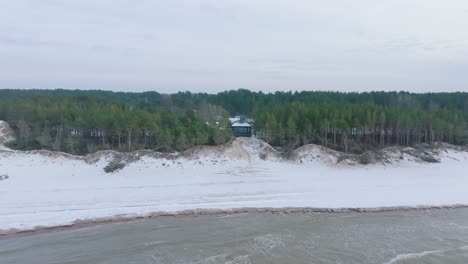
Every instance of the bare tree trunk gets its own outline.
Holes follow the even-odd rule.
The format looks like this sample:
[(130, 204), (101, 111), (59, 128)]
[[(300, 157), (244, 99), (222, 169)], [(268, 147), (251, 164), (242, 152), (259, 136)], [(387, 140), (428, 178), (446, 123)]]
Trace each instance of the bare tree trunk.
[(345, 153), (348, 153), (348, 142), (347, 142), (348, 140), (346, 134), (343, 134), (343, 142), (345, 146)]
[(132, 141), (131, 136), (132, 138), (132, 131), (131, 129), (127, 129), (127, 140), (128, 150), (131, 150)]

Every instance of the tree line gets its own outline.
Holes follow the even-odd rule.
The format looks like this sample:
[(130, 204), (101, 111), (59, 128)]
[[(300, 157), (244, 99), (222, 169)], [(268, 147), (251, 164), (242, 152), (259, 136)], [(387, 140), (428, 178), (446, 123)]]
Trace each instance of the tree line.
[(232, 137), (227, 116), (243, 114), (254, 119), (254, 133), (274, 146), (295, 147), (305, 144), (314, 143), (349, 152), (361, 152), (367, 149), (392, 145), (412, 146), (418, 144), (432, 144), (439, 141), (460, 145), (468, 144), (468, 93), (431, 93), (417, 94), (405, 92), (384, 92), (350, 93), (314, 91), (263, 93), (240, 89), (215, 94), (182, 92), (171, 94), (162, 94), (155, 92), (133, 93), (125, 92), (69, 90), (0, 90), (0, 119), (10, 122), (17, 135), (17, 141), (11, 146), (20, 149), (35, 149), (44, 148), (64, 151), (77, 154), (83, 154), (102, 149), (128, 150), (145, 149), (155, 149), (167, 151), (184, 150), (193, 146), (206, 144), (217, 145), (229, 141)]
[(137, 93), (131, 92), (117, 92), (97, 90), (66, 90), (62, 89), (52, 90), (26, 90), (4, 89), (0, 91), (0, 103), (20, 99), (34, 98), (43, 96), (48, 97), (72, 97), (89, 96), (99, 99), (126, 104), (131, 107), (150, 111), (154, 111), (160, 108), (166, 108), (172, 111), (184, 111), (188, 109), (196, 109), (201, 104), (207, 103), (221, 107), (230, 114), (252, 114), (256, 108), (275, 105), (285, 105), (296, 102), (305, 104), (328, 103), (370, 104), (388, 107), (394, 107), (413, 108), (427, 111), (448, 110), (454, 110), (468, 112), (468, 92), (419, 93), (399, 92), (395, 91), (391, 92), (376, 91), (359, 93), (355, 92), (304, 91), (299, 92), (285, 91), (279, 91), (271, 93), (258, 92), (242, 89), (226, 91), (215, 94), (202, 93), (182, 92), (171, 94), (162, 94), (153, 91)]
[(306, 144), (313, 143), (348, 152), (358, 153), (370, 148), (381, 147), (392, 145), (411, 146), (422, 144), (430, 145), (441, 141), (459, 145), (468, 144), (468, 112), (444, 110), (428, 111), (412, 108), (405, 108), (387, 107), (370, 104), (359, 104), (325, 103), (315, 104), (293, 103), (282, 106), (270, 106), (257, 109), (254, 114), (256, 135), (274, 145), (290, 147), (295, 147)]
[(172, 112), (162, 107), (152, 112), (142, 109), (132, 108), (125, 104), (97, 98), (84, 96), (76, 97), (45, 97), (18, 99), (0, 103), (0, 119), (5, 120), (13, 127), (17, 135), (17, 140), (11, 146), (18, 149), (47, 149), (58, 150), (76, 154), (84, 154), (106, 149), (112, 149), (126, 151), (141, 149), (157, 149), (163, 151), (184, 150), (196, 145), (210, 144), (214, 145), (223, 144), (231, 139), (228, 116), (224, 114), (215, 120), (206, 121), (192, 109), (182, 112)]

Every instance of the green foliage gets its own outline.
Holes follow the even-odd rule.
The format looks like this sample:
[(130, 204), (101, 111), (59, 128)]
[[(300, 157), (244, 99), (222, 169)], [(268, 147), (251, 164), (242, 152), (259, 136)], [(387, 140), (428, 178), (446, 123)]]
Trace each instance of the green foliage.
[(110, 162), (105, 168), (104, 166), (104, 171), (107, 173), (112, 173), (122, 169), (126, 166), (125, 165), (124, 163)]
[(375, 161), (375, 157), (374, 159), (372, 152), (368, 151), (365, 152), (359, 156), (359, 163), (365, 165), (373, 163)]
[(221, 144), (229, 140), (222, 132), (219, 127), (210, 127), (195, 111), (177, 112), (170, 111), (163, 107), (155, 108), (154, 113), (144, 109), (133, 108), (125, 104), (95, 97), (72, 97), (43, 96), (35, 98), (17, 99), (0, 103), (0, 118), (12, 124), (17, 134), (17, 142), (12, 146), (18, 149), (31, 149), (40, 148), (63, 151), (76, 154), (84, 154), (102, 149), (112, 149), (124, 151), (129, 151), (139, 149), (184, 150), (195, 145), (208, 144)]
[(429, 111), (416, 108), (403, 108), (380, 106), (373, 104), (327, 103), (312, 104), (297, 103), (293, 103), (286, 105), (271, 105), (257, 108), (253, 115), (255, 121), (255, 129), (258, 137), (263, 138), (271, 144), (283, 146), (292, 146), (313, 143), (320, 144), (347, 152), (361, 152), (367, 149), (389, 145), (404, 145), (408, 146), (423, 143), (432, 144), (437, 141), (441, 141), (461, 145), (467, 144), (468, 124), (468, 113), (461, 111), (440, 109), (436, 111)]
[(403, 145), (408, 146), (423, 143), (430, 144), (440, 141), (461, 145), (468, 144), (468, 93), (437, 93), (415, 94), (404, 92), (343, 93), (337, 92), (286, 92), (264, 93), (241, 89), (212, 94), (184, 92), (168, 95), (155, 92), (129, 93), (102, 91), (59, 90), (0, 90), (0, 119), (9, 122), (17, 134), (17, 140), (11, 146), (20, 149), (53, 149), (78, 154), (83, 154), (102, 149), (129, 151), (139, 149), (155, 149), (169, 151), (182, 151), (195, 145), (209, 144), (218, 145), (229, 141), (232, 135), (227, 116), (243, 114), (254, 118), (254, 131), (257, 137), (264, 139), (270, 144), (290, 148), (305, 144), (315, 143), (347, 152), (361, 153), (368, 149), (390, 145)]

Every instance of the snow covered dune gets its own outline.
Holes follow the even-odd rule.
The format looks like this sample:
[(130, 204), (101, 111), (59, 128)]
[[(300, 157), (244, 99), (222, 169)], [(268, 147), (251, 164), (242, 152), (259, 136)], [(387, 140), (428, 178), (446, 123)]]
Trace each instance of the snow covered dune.
[(438, 156), (440, 163), (418, 163), (404, 156), (398, 165), (373, 164), (368, 166), (358, 165), (337, 166), (325, 161), (329, 159), (327, 152), (321, 152), (312, 146), (306, 159), (303, 152), (300, 161), (284, 161), (266, 144), (256, 139), (238, 139), (230, 146), (196, 149), (183, 155), (171, 156), (143, 154), (137, 156), (122, 169), (112, 173), (105, 173), (104, 168), (117, 157), (115, 152), (107, 152), (85, 158), (44, 151), (29, 152), (13, 151), (4, 148), (0, 150), (0, 175), (9, 175), (0, 181), (0, 229), (2, 233), (71, 224), (78, 219), (86, 221), (101, 218), (120, 216), (142, 216), (155, 212), (177, 212), (193, 209), (270, 208), (295, 207), (331, 208), (363, 208), (408, 206), (412, 207), (468, 204), (468, 153), (449, 149)]

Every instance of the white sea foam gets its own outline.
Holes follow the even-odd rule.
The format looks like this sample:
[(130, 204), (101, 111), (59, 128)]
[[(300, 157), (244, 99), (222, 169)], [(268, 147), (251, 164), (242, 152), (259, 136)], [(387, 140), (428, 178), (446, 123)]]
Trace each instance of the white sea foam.
[(266, 255), (270, 254), (271, 251), (278, 247), (282, 246), (286, 245), (285, 244), (280, 234), (268, 234), (266, 235), (254, 237), (254, 243), (252, 247), (252, 248), (254, 252)]
[(443, 256), (449, 253), (450, 252), (462, 251), (466, 251), (468, 250), (468, 246), (464, 246), (457, 248), (453, 249), (439, 250), (425, 251), (417, 253), (412, 253), (402, 254), (398, 255), (384, 264), (396, 264), (402, 261), (409, 260), (419, 259), (431, 255)]
[(436, 250), (432, 251), (425, 251), (417, 253), (412, 253), (402, 254), (398, 255), (392, 259), (388, 262), (384, 263), (387, 264), (392, 264), (397, 263), (400, 261), (412, 259), (416, 259), (421, 258), (427, 255), (440, 254), (444, 251), (441, 250)]
[(213, 264), (218, 263), (225, 262), (227, 257), (228, 257), (228, 254), (220, 254), (218, 255), (210, 256), (201, 260), (195, 263), (198, 264)]
[(155, 247), (168, 243), (165, 241), (150, 241), (152, 242), (145, 243), (144, 246), (145, 247)]
[(248, 255), (242, 255), (244, 256), (240, 256), (236, 257), (232, 260), (226, 262), (225, 264), (251, 264), (250, 256)]

